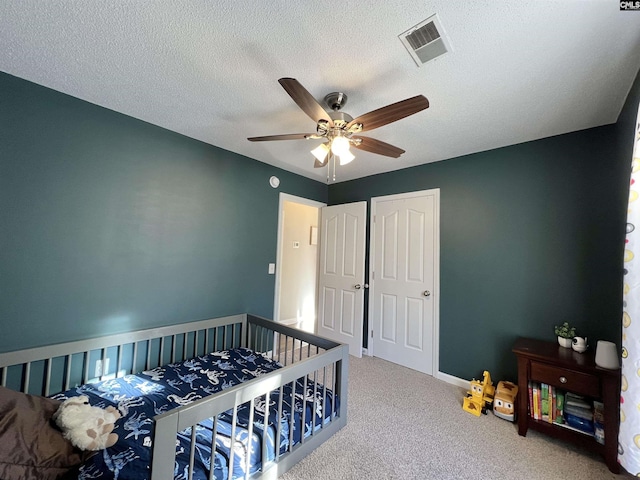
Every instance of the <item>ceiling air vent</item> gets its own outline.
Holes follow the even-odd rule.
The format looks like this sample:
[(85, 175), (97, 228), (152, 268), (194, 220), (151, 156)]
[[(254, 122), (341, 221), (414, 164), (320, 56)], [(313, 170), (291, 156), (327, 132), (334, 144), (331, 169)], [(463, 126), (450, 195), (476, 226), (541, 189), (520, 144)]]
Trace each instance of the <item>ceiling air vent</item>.
[(440, 21), (437, 14), (428, 18), (419, 24), (399, 35), (401, 41), (418, 66), (422, 65), (452, 50), (452, 48)]

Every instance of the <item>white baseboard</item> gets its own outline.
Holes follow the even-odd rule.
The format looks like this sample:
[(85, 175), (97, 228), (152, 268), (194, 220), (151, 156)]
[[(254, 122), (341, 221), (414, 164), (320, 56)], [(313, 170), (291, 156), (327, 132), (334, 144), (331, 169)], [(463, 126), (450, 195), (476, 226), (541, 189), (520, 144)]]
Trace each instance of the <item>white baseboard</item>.
[(287, 325), (297, 324), (298, 322), (299, 321), (295, 318), (290, 318), (292, 319), (278, 320), (277, 319), (276, 323)]
[(470, 381), (441, 372), (436, 372), (438, 373), (434, 376), (438, 379), (459, 387), (467, 389), (471, 388), (470, 387)]

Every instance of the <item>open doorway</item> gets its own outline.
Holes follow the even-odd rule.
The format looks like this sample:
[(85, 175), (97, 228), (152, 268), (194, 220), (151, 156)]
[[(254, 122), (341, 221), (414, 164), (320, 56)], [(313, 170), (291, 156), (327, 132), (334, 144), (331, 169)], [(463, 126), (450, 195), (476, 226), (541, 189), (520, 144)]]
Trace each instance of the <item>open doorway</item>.
[(326, 204), (280, 192), (279, 207), (276, 276), (276, 283), (274, 305), (274, 321), (315, 333), (316, 329), (317, 309), (318, 232), (320, 209)]

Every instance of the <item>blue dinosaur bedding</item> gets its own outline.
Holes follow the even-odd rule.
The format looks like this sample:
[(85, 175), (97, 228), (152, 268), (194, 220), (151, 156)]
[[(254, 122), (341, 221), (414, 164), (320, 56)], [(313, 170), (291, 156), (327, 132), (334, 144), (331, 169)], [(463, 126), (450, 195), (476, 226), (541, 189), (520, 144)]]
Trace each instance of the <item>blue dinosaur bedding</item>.
[[(149, 479), (154, 429), (154, 416), (281, 368), (280, 364), (248, 349), (240, 348), (212, 353), (179, 363), (167, 365), (137, 374), (77, 387), (52, 397), (61, 400), (78, 395), (87, 395), (91, 404), (103, 408), (112, 405), (123, 415), (117, 422), (114, 430), (119, 436), (118, 442), (110, 448), (98, 452), (80, 466), (77, 479), (86, 480), (98, 478), (102, 480)], [(235, 441), (231, 441), (232, 411), (220, 414), (216, 427), (216, 445), (213, 460), (214, 477), (218, 480), (229, 480), (229, 460), (233, 443), (233, 478), (242, 478), (261, 469), (262, 436), (267, 433), (267, 460), (275, 458), (275, 427), (280, 394), (277, 389), (269, 394), (269, 417), (266, 430), (264, 415), (266, 404), (266, 396), (259, 397), (255, 400), (252, 435), (249, 439), (250, 405), (245, 404), (238, 407), (236, 424)], [(281, 454), (287, 451), (291, 437), (296, 445), (301, 439), (302, 412), (305, 408), (304, 437), (308, 436), (332, 415), (333, 392), (327, 389), (323, 400), (324, 389), (319, 383), (314, 390), (313, 382), (307, 381), (306, 392), (302, 380), (298, 380), (293, 388), (291, 383), (283, 387), (281, 425), (278, 449)], [(209, 419), (197, 425), (194, 470), (193, 479), (208, 479), (211, 466), (211, 447), (213, 420)], [(177, 435), (174, 480), (188, 480), (189, 453), (191, 448), (191, 427)], [(293, 402), (293, 432), (290, 431)], [(339, 408), (339, 398), (335, 397), (335, 409)]]

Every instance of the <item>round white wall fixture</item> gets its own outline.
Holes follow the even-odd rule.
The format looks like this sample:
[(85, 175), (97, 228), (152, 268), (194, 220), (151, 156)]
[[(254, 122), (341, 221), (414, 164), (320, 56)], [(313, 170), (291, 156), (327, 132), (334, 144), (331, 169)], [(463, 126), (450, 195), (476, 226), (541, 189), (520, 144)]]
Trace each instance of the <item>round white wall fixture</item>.
[(271, 187), (276, 188), (279, 186), (280, 182), (279, 178), (275, 176), (271, 176), (269, 180)]

